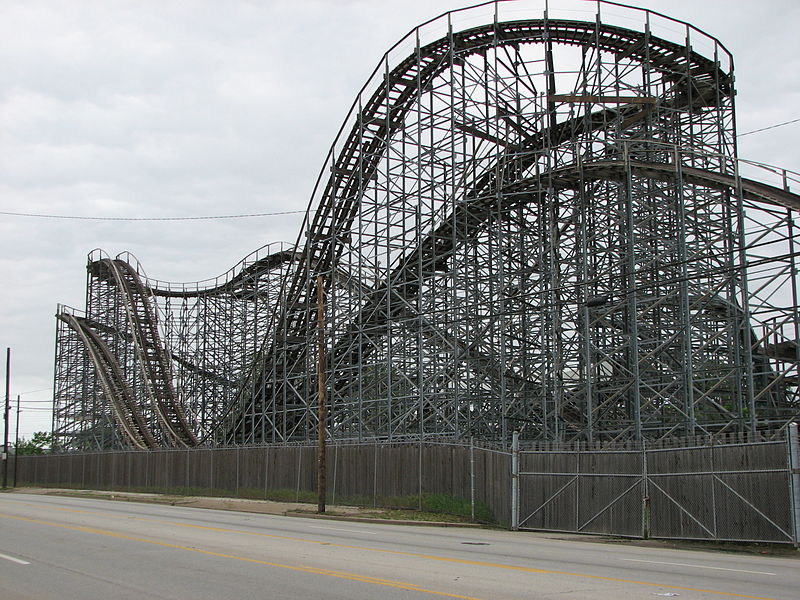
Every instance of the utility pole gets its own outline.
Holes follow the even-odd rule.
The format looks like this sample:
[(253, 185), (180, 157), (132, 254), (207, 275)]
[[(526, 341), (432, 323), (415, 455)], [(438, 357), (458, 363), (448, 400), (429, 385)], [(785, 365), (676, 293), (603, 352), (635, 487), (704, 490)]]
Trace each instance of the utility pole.
[(5, 403), (4, 414), (4, 442), (2, 458), (3, 460), (3, 489), (7, 489), (8, 477), (8, 449), (9, 427), (10, 399), (10, 362), (11, 350), (9, 346), (7, 349), (6, 374)]
[(16, 489), (18, 478), (18, 467), (19, 433), (20, 403), (20, 395), (18, 395), (17, 398), (16, 424), (15, 429), (15, 443), (14, 447), (15, 451), (14, 460), (14, 478), (13, 485)]
[(323, 277), (319, 275), (316, 282), (317, 286), (317, 317), (318, 339), (318, 475), (317, 479), (318, 495), (318, 514), (326, 513), (326, 447), (325, 443), (326, 433), (325, 429), (326, 423), (326, 390), (325, 369), (326, 365), (325, 348), (324, 307), (324, 284)]

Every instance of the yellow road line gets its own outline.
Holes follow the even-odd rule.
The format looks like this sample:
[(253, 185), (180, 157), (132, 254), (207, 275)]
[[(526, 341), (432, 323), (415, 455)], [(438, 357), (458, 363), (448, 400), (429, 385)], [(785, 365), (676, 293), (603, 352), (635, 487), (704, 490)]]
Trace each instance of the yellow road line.
[(0, 518), (10, 519), (110, 537), (125, 540), (149, 544), (167, 548), (187, 551), (214, 557), (230, 559), (250, 563), (308, 573), (321, 575), (382, 586), (463, 600), (481, 600), (473, 597), (427, 589), (411, 583), (382, 579), (370, 576), (305, 566), (283, 564), (224, 553), (215, 552), (198, 548), (184, 546), (151, 539), (131, 536), (111, 531), (75, 525), (69, 525), (36, 519), (0, 513)]
[(690, 591), (755, 600), (776, 600), (772, 598), (697, 588), (670, 585), (617, 578), (581, 573), (543, 569), (488, 562), (431, 555), (332, 543), (308, 539), (246, 531), (152, 519), (143, 520), (170, 524), (175, 526), (226, 533), (232, 533), (323, 545), (347, 549), (375, 552), (417, 558), (434, 561), (531, 573), (562, 575), (621, 583), (641, 585), (686, 591)]
[[(423, 559), (433, 561), (538, 574), (558, 575), (620, 583), (662, 588), (674, 590), (689, 591), (736, 598), (744, 598), (750, 600), (777, 600), (772, 598), (705, 589), (671, 585), (582, 573), (553, 570), (455, 558), (400, 551), (339, 544), (317, 540), (216, 527), (190, 524), (167, 520), (142, 517), (127, 517), (125, 519), (173, 525), (180, 527), (210, 531), (221, 533), (230, 533), (320, 545), (338, 548), (381, 553)], [(119, 518), (116, 514), (55, 507), (47, 507), (67, 512), (88, 513)], [(42, 505), (11, 500), (11, 502), (39, 507)]]

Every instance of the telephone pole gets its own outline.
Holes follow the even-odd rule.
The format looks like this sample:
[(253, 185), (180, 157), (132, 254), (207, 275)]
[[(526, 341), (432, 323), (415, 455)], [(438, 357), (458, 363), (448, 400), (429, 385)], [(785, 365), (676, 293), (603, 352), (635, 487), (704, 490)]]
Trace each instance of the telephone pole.
[(14, 448), (15, 452), (14, 457), (14, 476), (13, 485), (16, 489), (18, 478), (18, 467), (19, 433), (20, 403), (20, 395), (18, 395), (17, 398), (16, 424), (15, 429), (15, 443)]
[(4, 442), (2, 458), (3, 460), (3, 489), (8, 488), (8, 449), (9, 427), (10, 399), (10, 362), (11, 350), (9, 346), (7, 349), (6, 372), (5, 406), (4, 411)]

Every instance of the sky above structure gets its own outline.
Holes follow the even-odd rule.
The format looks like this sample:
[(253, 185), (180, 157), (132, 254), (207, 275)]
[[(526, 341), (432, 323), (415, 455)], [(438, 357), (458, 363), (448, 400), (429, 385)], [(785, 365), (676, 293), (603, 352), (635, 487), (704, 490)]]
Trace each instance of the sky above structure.
[[(464, 0), (154, 2), (84, 1), (62, 3), (8, 0), (0, 6), (0, 211), (106, 217), (178, 217), (304, 211), (324, 158), (352, 101), (385, 50), (418, 24), (445, 11), (467, 5)], [(23, 394), (22, 436), (49, 429), (56, 303), (84, 307), (86, 253), (100, 247), (112, 255), (128, 249), (140, 259), (149, 276), (168, 281), (193, 281), (221, 274), (258, 246), (275, 241), (295, 242), (302, 214), (286, 214), (251, 219), (123, 222), (52, 219), (0, 215), (0, 348), (12, 347), (12, 398)], [(735, 55), (737, 123), (740, 134), (800, 118), (800, 44), (796, 32), (800, 9), (796, 0), (651, 0), (631, 3), (682, 19), (718, 38)], [(741, 157), (800, 171), (800, 122), (739, 138)], [(594, 3), (585, 1), (585, 13), (573, 17), (593, 20)]]

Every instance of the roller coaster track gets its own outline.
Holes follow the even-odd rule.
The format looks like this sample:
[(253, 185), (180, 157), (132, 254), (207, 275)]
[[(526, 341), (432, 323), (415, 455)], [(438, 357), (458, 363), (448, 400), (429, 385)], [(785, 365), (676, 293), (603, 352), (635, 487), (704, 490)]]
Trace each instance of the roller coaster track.
[[(309, 236), (298, 268), (288, 276), (284, 307), (273, 317), (279, 320), (270, 330), (282, 332), (283, 340), (303, 339), (310, 327), (308, 307), (315, 303), (311, 272), (325, 272), (343, 252), (342, 233), (349, 231), (358, 212), (360, 188), (376, 174), (385, 149), (414, 103), (419, 89), (426, 89), (450, 64), (455, 54), (460, 59), (499, 45), (540, 43), (598, 47), (611, 53), (647, 61), (650, 66), (676, 82), (672, 102), (691, 110), (712, 106), (732, 91), (731, 78), (718, 68), (718, 64), (680, 45), (639, 32), (602, 24), (555, 20), (531, 20), (490, 24), (456, 33), (423, 47), (411, 55), (386, 75), (385, 84), (375, 91), (363, 107), (337, 158), (309, 227)], [(592, 130), (607, 127), (610, 121), (633, 123), (643, 114), (641, 108), (633, 103), (618, 108), (601, 110), (589, 116), (557, 123), (551, 118), (550, 127), (538, 132), (521, 131), (521, 143), (506, 149), (515, 157), (496, 168), (485, 169), (485, 175), (474, 182), (470, 198), (476, 199), (519, 179), (524, 171), (541, 157), (537, 152), (570, 141), (577, 129)], [(431, 268), (429, 256), (441, 257), (451, 223), (449, 218), (410, 254), (382, 285), (369, 295), (350, 331), (362, 331), (361, 325), (389, 321), (393, 315), (381, 314), (380, 308), (388, 293), (396, 294), (400, 288), (406, 301), (416, 295), (412, 273), (421, 258), (424, 271)], [(300, 368), (306, 353), (306, 345), (289, 344), (282, 348), (280, 360), (290, 372)], [(364, 338), (355, 351), (350, 334), (333, 347), (334, 362), (348, 351), (353, 358), (369, 351), (370, 340)], [(489, 205), (482, 211), (470, 202), (466, 231), (475, 233), (489, 213)], [(276, 338), (263, 356), (276, 358), (261, 365), (262, 373), (274, 367), (280, 342)], [(227, 440), (238, 427), (238, 418), (231, 413), (221, 426)], [(253, 387), (264, 389), (262, 380)], [(469, 131), (480, 138), (480, 132)]]
[[(181, 365), (188, 371), (201, 376), (206, 379), (225, 386), (234, 387), (237, 383), (207, 369), (200, 367), (193, 362), (182, 356), (174, 352), (168, 350), (169, 355), (172, 360)], [(100, 331), (112, 335), (121, 337), (130, 343), (134, 343), (134, 338), (130, 333), (85, 317), (79, 319), (89, 328), (95, 331)]]
[(385, 327), (396, 315), (386, 314), (382, 307), (389, 305), (385, 300), (390, 293), (404, 301), (390, 304), (397, 307), (408, 306), (419, 291), (417, 272), (421, 267), (422, 276), (431, 275), (443, 266), (457, 246), (474, 237), (486, 219), (498, 209), (498, 198), (506, 198), (516, 204), (538, 201), (544, 194), (541, 183), (545, 181), (554, 189), (577, 189), (585, 182), (593, 180), (623, 181), (628, 173), (674, 183), (679, 172), (683, 183), (729, 191), (734, 197), (740, 188), (745, 199), (783, 206), (800, 212), (800, 195), (753, 180), (672, 163), (650, 163), (618, 160), (568, 165), (540, 175), (535, 178), (522, 178), (498, 190), (485, 187), (495, 178), (481, 180), (482, 190), (473, 192), (470, 203), (460, 205), (458, 211), (444, 218), (441, 225), (422, 240), (418, 247), (406, 256), (384, 284), (367, 297), (362, 310), (350, 327), (350, 333), (335, 345), (332, 353), (335, 365), (341, 361), (345, 353), (351, 353), (350, 363), (361, 359), (375, 347), (374, 339), (385, 335)]
[(118, 291), (124, 308), (126, 326), (116, 326), (86, 317), (76, 317), (68, 312), (57, 316), (76, 332), (86, 348), (114, 415), (126, 440), (139, 449), (158, 447), (135, 403), (135, 394), (122, 373), (119, 361), (102, 340), (98, 332), (121, 338), (133, 347), (148, 398), (173, 445), (181, 447), (197, 445), (197, 441), (180, 406), (172, 381), (171, 360), (181, 365), (185, 370), (217, 384), (233, 389), (241, 384), (205, 368), (165, 347), (158, 330), (153, 297), (188, 299), (217, 296), (227, 299), (254, 299), (267, 293), (258, 285), (260, 276), (298, 258), (292, 250), (281, 250), (249, 262), (218, 285), (188, 284), (171, 284), (147, 279), (140, 275), (136, 265), (119, 257), (115, 260), (104, 258), (89, 262), (88, 269), (92, 276), (107, 282)]
[[(602, 23), (599, 2), (594, 22), (547, 18), (502, 22), (496, 4), (492, 23), (455, 33), (450, 13), (421, 25), (388, 51), (354, 102), (319, 174), (296, 246), (266, 255), (259, 249), (225, 275), (193, 284), (174, 284), (148, 279), (135, 260), (90, 257), (90, 313), (97, 321), (60, 316), (82, 339), (125, 437), (136, 447), (153, 447), (136, 422), (132, 393), (120, 376), (120, 364), (143, 380), (135, 389), (161, 444), (180, 446), (302, 440), (317, 426), (315, 410), (317, 275), (324, 279), (331, 434), (335, 436), (420, 437), (478, 432), (506, 440), (512, 421), (528, 422), (532, 438), (591, 440), (738, 429), (751, 431), (780, 419), (797, 405), (798, 312), (787, 304), (784, 277), (796, 277), (792, 213), (800, 210), (800, 196), (787, 190), (795, 175), (779, 169), (786, 190), (740, 176), (736, 148), (732, 57), (717, 40), (684, 23), (676, 44), (650, 32), (674, 36), (647, 10), (642, 32)], [(201, 442), (196, 438), (174, 390), (172, 368), (182, 382)], [(124, 363), (117, 363), (102, 342), (104, 333), (125, 341)], [(161, 337), (157, 321), (162, 310), (169, 316)], [(428, 44), (435, 20), (443, 37)], [(63, 347), (70, 352), (77, 340), (69, 335)]]
[[(545, 173), (534, 179), (521, 179), (503, 188), (498, 195), (495, 190), (487, 190), (467, 206), (461, 205), (457, 213), (448, 215), (439, 227), (423, 239), (419, 246), (407, 255), (385, 283), (366, 298), (363, 308), (356, 317), (349, 329), (349, 333), (337, 342), (332, 351), (335, 363), (354, 364), (369, 354), (376, 346), (374, 340), (385, 335), (387, 326), (397, 315), (387, 314), (385, 310), (387, 295), (391, 294), (403, 301), (390, 304), (396, 307), (410, 306), (419, 291), (417, 272), (422, 264), (422, 277), (433, 275), (451, 255), (458, 245), (471, 239), (481, 227), (485, 219), (498, 210), (498, 198), (505, 198), (516, 204), (535, 202), (546, 194), (541, 189), (541, 181), (546, 180), (555, 189), (576, 189), (585, 182), (590, 180), (621, 181), (631, 172), (636, 175), (672, 182), (680, 171), (683, 183), (730, 191), (734, 196), (740, 183), (744, 198), (785, 206), (793, 210), (800, 210), (800, 195), (755, 181), (681, 165), (620, 160), (571, 165)], [(465, 349), (464, 357), (485, 365), (491, 360), (485, 355), (479, 355)], [(492, 372), (498, 372), (498, 365), (492, 365)], [(349, 384), (339, 381), (341, 387)]]
[[(417, 89), (424, 89), (450, 65), (451, 50), (461, 57), (481, 52), (498, 45), (547, 42), (579, 46), (593, 46), (617, 54), (647, 60), (653, 69), (674, 75), (676, 82), (689, 73), (696, 88), (685, 96), (687, 103), (690, 97), (694, 108), (713, 105), (720, 96), (727, 96), (731, 89), (730, 79), (714, 62), (677, 44), (642, 33), (609, 25), (557, 20), (530, 20), (492, 24), (459, 32), (421, 48), (419, 53), (411, 55), (388, 74), (386, 86), (376, 91), (365, 105), (336, 162), (310, 227), (311, 237), (304, 251), (310, 260), (299, 261), (301, 265), (314, 263), (325, 269), (342, 253), (342, 241), (334, 233), (349, 231), (358, 211), (358, 192), (364, 182), (373, 178), (389, 140), (401, 125), (416, 97)], [(313, 290), (308, 285), (308, 273), (302, 268), (295, 271), (287, 291), (287, 311), (284, 317), (287, 335), (301, 335), (307, 328), (305, 305), (313, 303)], [(539, 135), (535, 146), (548, 141), (545, 147), (558, 145), (551, 137), (565, 138), (555, 133), (556, 128), (565, 133), (571, 129), (565, 123)], [(600, 113), (594, 123), (604, 122)]]
[[(601, 180), (622, 181), (630, 168), (632, 174), (673, 183), (679, 172), (684, 183), (720, 190), (728, 190), (735, 196), (740, 185), (744, 199), (782, 206), (792, 210), (800, 210), (800, 195), (787, 190), (735, 175), (706, 170), (684, 165), (677, 165), (673, 163), (652, 163), (633, 160), (627, 161), (617, 160), (615, 161), (598, 161), (582, 165), (582, 169), (572, 165), (553, 171), (553, 184), (559, 187), (576, 189), (582, 180)], [(527, 181), (521, 180), (518, 185), (524, 186)]]
[(158, 416), (165, 433), (175, 446), (182, 447), (196, 446), (198, 442), (179, 403), (172, 379), (171, 358), (161, 340), (157, 324), (155, 307), (152, 302), (149, 290), (137, 272), (127, 262), (120, 260), (102, 259), (91, 266), (101, 278), (113, 279), (122, 299), (130, 328), (137, 359), (146, 377), (143, 377), (148, 397)]
[(66, 312), (55, 315), (78, 334), (94, 367), (103, 392), (112, 409), (112, 413), (128, 442), (135, 448), (143, 450), (153, 448), (157, 445), (151, 431), (142, 416), (137, 406), (133, 392), (121, 372), (118, 363), (107, 346), (85, 319), (78, 317)]
[(134, 347), (136, 359), (141, 365), (148, 396), (158, 415), (160, 422), (169, 424), (166, 429), (173, 444), (180, 446), (196, 445), (196, 438), (187, 434), (188, 424), (178, 403), (177, 395), (171, 383), (170, 360), (180, 364), (185, 370), (215, 383), (234, 389), (241, 384), (200, 366), (163, 346), (155, 320), (155, 309), (151, 297), (176, 298), (185, 299), (218, 296), (225, 298), (253, 299), (264, 294), (258, 283), (259, 276), (297, 259), (296, 252), (281, 249), (249, 263), (218, 285), (186, 284), (174, 285), (141, 277), (136, 266), (127, 260), (104, 258), (90, 262), (88, 269), (93, 276), (106, 281), (119, 291), (125, 307), (126, 326), (118, 327), (89, 318), (67, 315), (58, 317), (69, 324), (87, 344), (94, 341), (102, 350), (87, 345), (87, 352), (91, 352), (94, 365), (125, 436), (136, 448), (156, 447), (152, 434), (139, 435), (128, 423), (141, 421), (138, 410), (134, 404), (134, 394), (122, 375), (118, 361), (96, 332), (119, 337)]
[(168, 287), (159, 287), (158, 284), (148, 286), (153, 296), (176, 298), (189, 298), (225, 294), (235, 297), (246, 297), (258, 292), (248, 288), (248, 283), (260, 273), (272, 270), (284, 264), (298, 259), (297, 253), (290, 251), (279, 251), (271, 254), (255, 261), (245, 267), (238, 273), (230, 279), (221, 284), (213, 286), (193, 289), (183, 286), (179, 289), (172, 289)]
[[(457, 212), (444, 218), (441, 225), (425, 237), (417, 247), (407, 254), (385, 282), (366, 295), (362, 308), (354, 318), (345, 334), (333, 346), (331, 356), (335, 365), (354, 365), (367, 356), (377, 347), (376, 340), (386, 335), (389, 324), (403, 315), (396, 312), (387, 312), (385, 306), (392, 306), (395, 311), (407, 312), (420, 291), (418, 272), (421, 268), (423, 277), (431, 276), (441, 269), (457, 246), (475, 236), (487, 218), (498, 210), (500, 199), (507, 203), (521, 204), (539, 201), (545, 194), (540, 183), (545, 179), (553, 189), (576, 189), (585, 182), (595, 180), (622, 181), (630, 174), (674, 183), (679, 174), (684, 184), (702, 186), (730, 192), (734, 197), (739, 189), (745, 199), (783, 206), (792, 210), (800, 210), (800, 195), (753, 180), (678, 164), (617, 160), (569, 165), (535, 177), (519, 179), (500, 190), (483, 189), (470, 195), (471, 202), (459, 205)], [(494, 379), (499, 379), (501, 371), (509, 382), (518, 381), (522, 389), (528, 383), (494, 359), (462, 341), (446, 336), (452, 347), (460, 349), (461, 355), (480, 371)], [(343, 394), (358, 382), (340, 377), (336, 383), (337, 390)], [(496, 181), (492, 178), (482, 180), (480, 185), (485, 186)], [(387, 303), (388, 295), (399, 301)]]

